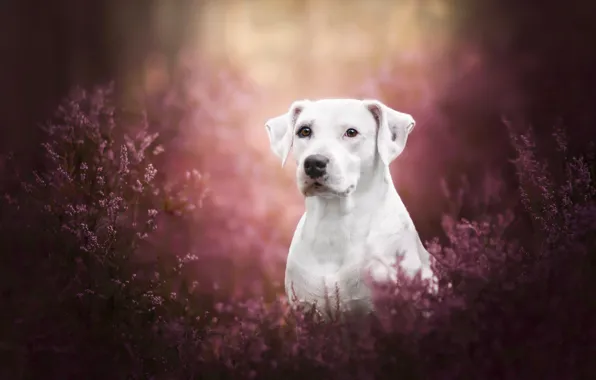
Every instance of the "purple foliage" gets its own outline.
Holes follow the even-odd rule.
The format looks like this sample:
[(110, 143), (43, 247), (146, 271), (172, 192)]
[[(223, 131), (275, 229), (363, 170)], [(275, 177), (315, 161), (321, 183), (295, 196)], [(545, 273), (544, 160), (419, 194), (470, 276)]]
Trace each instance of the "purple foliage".
[[(377, 287), (378, 315), (323, 322), (309, 310), (289, 310), (282, 296), (272, 300), (221, 295), (207, 279), (197, 278), (193, 267), (217, 265), (192, 244), (193, 227), (206, 193), (203, 174), (191, 169), (181, 179), (166, 175), (156, 156), (169, 154), (144, 113), (129, 115), (114, 106), (111, 86), (88, 92), (77, 90), (62, 105), (46, 128), (45, 165), (37, 171), (4, 178), (1, 229), (6, 275), (0, 279), (3, 302), (0, 348), (11, 365), (0, 371), (3, 378), (250, 379), (280, 378), (371, 379), (392, 378), (423, 379), (526, 379), (530, 378), (577, 379), (591, 376), (596, 344), (596, 302), (594, 298), (596, 214), (593, 158), (567, 156), (565, 135), (560, 128), (553, 133), (557, 159), (541, 159), (530, 130), (519, 130), (507, 122), (517, 154), (516, 165), (524, 210), (517, 215), (510, 210), (479, 214), (475, 220), (459, 220), (445, 215), (443, 225), (448, 242), (442, 246), (436, 239), (429, 246), (440, 281), (438, 294), (428, 294), (420, 279), (408, 280), (401, 273), (396, 287)], [(3, 162), (4, 170), (19, 168), (15, 157)]]

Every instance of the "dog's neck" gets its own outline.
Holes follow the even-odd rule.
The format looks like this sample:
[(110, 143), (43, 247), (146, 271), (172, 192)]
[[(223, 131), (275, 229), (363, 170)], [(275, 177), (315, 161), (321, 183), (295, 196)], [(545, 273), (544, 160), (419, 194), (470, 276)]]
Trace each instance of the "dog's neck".
[(344, 197), (329, 197), (313, 196), (305, 198), (307, 217), (311, 216), (319, 220), (328, 219), (337, 220), (350, 215), (358, 214), (360, 209), (365, 213), (369, 213), (379, 207), (382, 207), (388, 195), (395, 191), (390, 172), (388, 167), (378, 163), (373, 170), (362, 175), (356, 188), (352, 193)]

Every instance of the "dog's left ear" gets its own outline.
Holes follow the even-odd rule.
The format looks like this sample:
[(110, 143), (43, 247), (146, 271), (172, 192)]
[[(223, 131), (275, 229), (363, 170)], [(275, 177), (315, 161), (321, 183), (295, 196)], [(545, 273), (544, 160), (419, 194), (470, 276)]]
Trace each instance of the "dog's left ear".
[(411, 115), (393, 110), (377, 100), (365, 100), (364, 104), (373, 115), (377, 123), (378, 128), (377, 137), (377, 146), (378, 152), (383, 162), (388, 165), (403, 152), (406, 144), (407, 138), (415, 126), (415, 120)]

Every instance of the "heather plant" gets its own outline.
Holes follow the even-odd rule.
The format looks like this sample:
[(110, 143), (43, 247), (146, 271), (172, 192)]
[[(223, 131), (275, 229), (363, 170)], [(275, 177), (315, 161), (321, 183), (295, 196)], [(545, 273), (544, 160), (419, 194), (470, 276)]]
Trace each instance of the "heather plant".
[[(594, 182), (585, 157), (545, 156), (539, 154), (531, 129), (519, 129), (507, 122), (517, 157), (514, 163), (519, 177), (519, 191), (523, 209), (515, 215), (510, 211), (492, 216), (482, 216), (476, 221), (455, 221), (447, 217), (443, 222), (450, 243), (441, 249), (435, 242), (430, 250), (448, 264), (439, 268), (449, 280), (447, 302), (441, 302), (440, 309), (445, 318), (435, 321), (441, 324), (428, 339), (427, 354), (436, 347), (444, 347), (431, 356), (437, 365), (431, 372), (438, 376), (469, 376), (487, 378), (528, 378), (532, 376), (547, 378), (582, 378), (590, 373), (589, 357), (594, 339), (595, 304), (585, 292), (593, 287), (594, 240), (587, 236), (594, 236)], [(561, 129), (555, 129), (553, 138), (560, 153), (566, 153), (565, 135)], [(509, 231), (514, 225), (516, 229), (513, 234)]]
[[(164, 255), (152, 247), (152, 239), (165, 238), (155, 233), (159, 222), (167, 219), (163, 214), (188, 215), (201, 204), (205, 190), (199, 172), (190, 170), (182, 182), (164, 178), (150, 160), (164, 149), (156, 143), (159, 134), (153, 133), (144, 115), (128, 115), (116, 109), (112, 86), (104, 86), (88, 92), (77, 88), (60, 106), (53, 120), (43, 127), (48, 139), (43, 145), (45, 161), (42, 169), (29, 176), (16, 172), (22, 196), (6, 193), (2, 216), (3, 245), (12, 255), (9, 268), (26, 272), (4, 278), (2, 291), (10, 295), (7, 309), (14, 311), (13, 319), (22, 323), (12, 338), (15, 352), (29, 345), (33, 347), (30, 360), (43, 360), (48, 351), (62, 353), (63, 366), (52, 364), (56, 370), (79, 371), (94, 362), (99, 372), (107, 370), (106, 363), (122, 364), (145, 370), (153, 365), (166, 365), (163, 349), (150, 353), (155, 347), (146, 331), (169, 329), (172, 312), (185, 306), (184, 292), (177, 298), (179, 278), (171, 279), (196, 257), (192, 253), (177, 255), (175, 251)], [(45, 367), (21, 368), (22, 376), (34, 376)], [(66, 358), (75, 355), (86, 364), (78, 366), (69, 364)], [(18, 165), (14, 160), (7, 165), (17, 169)]]
[[(0, 227), (3, 251), (0, 284), (3, 298), (1, 346), (3, 378), (272, 379), (286, 378), (367, 379), (398, 378), (415, 379), (502, 378), (585, 378), (591, 374), (588, 363), (594, 348), (596, 304), (592, 298), (596, 220), (593, 156), (568, 157), (566, 135), (558, 128), (552, 137), (559, 156), (542, 159), (530, 130), (521, 130), (508, 123), (517, 157), (514, 163), (518, 175), (521, 210), (501, 208), (494, 178), (489, 176), (483, 194), (468, 194), (470, 187), (444, 188), (453, 205), (442, 219), (446, 240), (427, 243), (439, 281), (438, 291), (432, 293), (420, 278), (409, 279), (399, 270), (396, 285), (374, 284), (375, 315), (324, 319), (307, 306), (290, 310), (283, 295), (248, 296), (244, 293), (222, 292), (207, 274), (222, 265), (205, 246), (196, 246), (193, 236), (217, 209), (201, 207), (209, 198), (207, 173), (182, 169), (180, 177), (167, 171), (163, 157), (171, 153), (147, 112), (129, 113), (116, 106), (111, 85), (90, 91), (76, 90), (59, 108), (55, 118), (45, 126), (44, 165), (30, 174), (18, 171), (18, 159), (10, 156), (3, 164), (5, 173), (14, 168), (14, 175), (4, 177)], [(477, 209), (475, 218), (462, 219), (459, 214), (463, 205)]]

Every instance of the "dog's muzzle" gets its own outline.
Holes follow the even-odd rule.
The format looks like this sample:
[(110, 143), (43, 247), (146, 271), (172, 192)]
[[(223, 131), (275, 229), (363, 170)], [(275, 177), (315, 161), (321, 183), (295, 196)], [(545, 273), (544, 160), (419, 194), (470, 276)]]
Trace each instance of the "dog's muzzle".
[(322, 155), (318, 154), (314, 154), (309, 156), (305, 158), (304, 163), (304, 171), (307, 176), (314, 180), (319, 178), (326, 174), (327, 164), (329, 163), (329, 159)]

